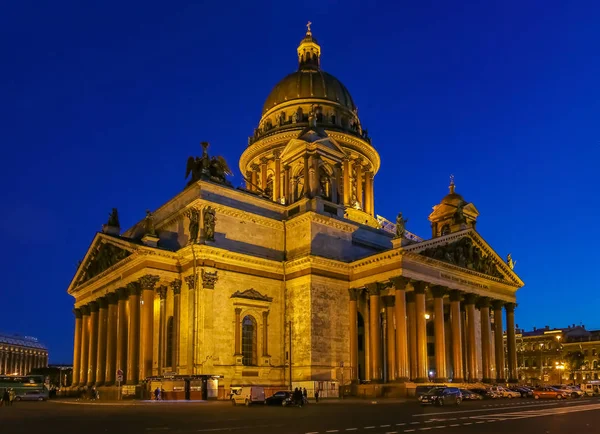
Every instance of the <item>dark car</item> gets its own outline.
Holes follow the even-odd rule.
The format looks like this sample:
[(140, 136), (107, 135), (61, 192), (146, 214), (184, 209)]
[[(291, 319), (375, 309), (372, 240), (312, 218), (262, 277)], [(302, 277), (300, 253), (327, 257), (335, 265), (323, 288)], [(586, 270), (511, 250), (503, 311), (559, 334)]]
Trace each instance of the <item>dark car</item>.
[(422, 406), (423, 405), (431, 404), (441, 406), (449, 404), (459, 405), (462, 401), (462, 397), (461, 393), (459, 389), (455, 387), (434, 387), (424, 394), (419, 397), (419, 400)]
[(483, 398), (481, 395), (470, 390), (466, 389), (459, 389), (461, 393), (463, 401), (464, 400), (482, 400)]
[(287, 391), (279, 391), (267, 398), (266, 397), (265, 404), (268, 405), (283, 405), (283, 406), (287, 405), (288, 399), (292, 396), (291, 392)]
[(518, 392), (521, 394), (521, 397), (525, 397), (524, 398), (533, 396), (533, 394), (532, 390), (529, 389), (524, 387), (513, 387), (515, 388), (511, 388), (511, 390)]

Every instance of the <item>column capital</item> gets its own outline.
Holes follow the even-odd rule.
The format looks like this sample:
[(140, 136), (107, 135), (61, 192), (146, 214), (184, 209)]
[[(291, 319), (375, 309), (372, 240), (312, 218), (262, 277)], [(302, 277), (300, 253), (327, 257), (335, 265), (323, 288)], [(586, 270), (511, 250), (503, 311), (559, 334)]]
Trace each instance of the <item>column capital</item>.
[(494, 310), (500, 310), (504, 307), (505, 303), (504, 301), (500, 300), (492, 300), (491, 303)]
[(90, 314), (90, 310), (88, 305), (84, 305), (79, 308), (83, 316), (89, 316)]
[(104, 309), (106, 309), (108, 306), (108, 299), (105, 297), (101, 297), (97, 299), (98, 305), (99, 303), (99, 308)]
[(169, 283), (173, 291), (174, 295), (176, 295), (180, 294), (181, 290), (182, 283), (181, 279), (176, 279)]
[(251, 170), (254, 172), (258, 172), (260, 170), (260, 166), (258, 164), (254, 164), (254, 163), (250, 165)]
[(235, 308), (235, 310), (234, 310), (236, 315), (239, 316), (241, 314), (242, 310), (242, 308)]
[(260, 159), (260, 163), (263, 164), (268, 164), (269, 160), (269, 159), (265, 157), (261, 157)]
[(482, 308), (487, 308), (489, 309), (491, 302), (490, 304), (490, 299), (486, 297), (480, 297), (477, 302), (477, 307), (481, 309)]
[(448, 288), (443, 286), (437, 285), (435, 285), (431, 287), (431, 291), (432, 293), (434, 298), (443, 298), (448, 292)]
[(357, 301), (358, 299), (358, 297), (362, 288), (350, 288), (348, 289), (350, 301)]
[(396, 290), (405, 290), (407, 285), (410, 283), (410, 279), (406, 277), (402, 276), (397, 276), (389, 279), (391, 284), (394, 288)]
[(415, 294), (425, 294), (426, 291), (429, 286), (430, 288), (430, 284), (426, 282), (420, 281), (414, 281), (414, 280), (410, 283), (412, 283), (414, 290)]
[(99, 308), (99, 305), (97, 301), (93, 301), (88, 304), (90, 312), (91, 313), (98, 312)]
[(77, 308), (73, 309), (73, 312), (76, 318), (80, 318), (82, 317), (82, 313), (80, 308)]
[(141, 295), (142, 288), (139, 282), (130, 282), (126, 284), (126, 286), (129, 296), (137, 295), (137, 296)]
[(383, 296), (382, 299), (383, 303), (385, 307), (394, 307), (395, 305), (395, 297), (393, 296)]
[(127, 299), (129, 295), (129, 289), (126, 287), (121, 287), (117, 289), (116, 293), (119, 300), (127, 300)]
[(464, 304), (466, 305), (475, 304), (477, 301), (478, 297), (476, 294), (468, 293), (464, 295)]
[(507, 313), (514, 313), (514, 311), (516, 307), (516, 303), (506, 303), (504, 306)]
[(387, 286), (388, 285), (384, 282), (375, 282), (367, 284), (366, 283), (365, 287), (370, 297), (371, 296), (380, 296), (381, 291), (383, 291)]
[(275, 159), (280, 159), (282, 152), (282, 150), (280, 149), (276, 149), (278, 150), (274, 150), (273, 153)]
[(106, 297), (109, 305), (110, 304), (117, 304), (118, 300), (118, 294), (115, 292), (114, 292), (106, 295)]
[(458, 302), (462, 301), (462, 292), (458, 290), (450, 290), (449, 293), (451, 302)]
[(264, 320), (266, 320), (269, 314), (269, 311), (267, 310), (265, 311), (263, 311), (262, 314)]
[(192, 275), (185, 276), (184, 279), (187, 285), (189, 290), (190, 290), (194, 289), (196, 285), (197, 275), (198, 274), (190, 274)]
[(159, 296), (160, 300), (166, 300), (167, 290), (168, 289), (166, 285), (160, 285), (160, 286), (156, 288), (156, 291)]
[(137, 279), (140, 284), (143, 290), (154, 290), (156, 284), (160, 279), (160, 277), (156, 275), (147, 274)]

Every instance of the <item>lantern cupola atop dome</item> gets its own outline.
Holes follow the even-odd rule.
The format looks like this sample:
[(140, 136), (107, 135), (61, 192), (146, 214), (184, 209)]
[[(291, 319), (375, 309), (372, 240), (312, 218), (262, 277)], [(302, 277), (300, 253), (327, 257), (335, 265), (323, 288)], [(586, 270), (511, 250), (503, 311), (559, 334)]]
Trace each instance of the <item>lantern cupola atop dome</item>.
[(441, 200), (440, 204), (434, 206), (432, 212), (429, 216), (432, 229), (432, 237), (438, 237), (469, 228), (475, 228), (477, 219), (479, 212), (472, 203), (468, 203), (461, 195), (455, 192), (456, 187), (454, 181), (454, 175), (450, 175), (449, 193)]
[(310, 29), (311, 24), (310, 20), (307, 24), (307, 31), (305, 36), (298, 47), (297, 52), (298, 52), (299, 70), (320, 70), (320, 62), (321, 48), (318, 44), (316, 39), (312, 36), (311, 27)]

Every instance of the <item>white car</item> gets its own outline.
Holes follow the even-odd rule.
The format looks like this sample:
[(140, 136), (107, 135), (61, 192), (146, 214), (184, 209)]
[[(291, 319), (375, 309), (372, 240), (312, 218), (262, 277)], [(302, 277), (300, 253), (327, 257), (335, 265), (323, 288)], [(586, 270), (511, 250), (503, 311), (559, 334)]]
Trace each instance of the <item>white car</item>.
[(512, 398), (521, 397), (521, 395), (519, 392), (507, 389), (501, 386), (495, 386), (490, 388), (491, 391), (503, 397)]

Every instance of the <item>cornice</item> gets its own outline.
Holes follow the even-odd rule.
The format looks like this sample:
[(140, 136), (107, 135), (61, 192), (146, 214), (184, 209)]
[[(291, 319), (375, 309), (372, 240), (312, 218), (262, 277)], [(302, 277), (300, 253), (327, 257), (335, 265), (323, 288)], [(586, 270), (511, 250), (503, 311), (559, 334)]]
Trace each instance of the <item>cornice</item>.
[(335, 260), (312, 255), (309, 255), (286, 262), (285, 270), (287, 275), (302, 270), (313, 267), (344, 274), (348, 274), (350, 270), (349, 264)]
[(364, 271), (360, 269), (360, 268), (386, 261), (391, 261), (404, 255), (405, 251), (401, 249), (392, 249), (379, 253), (378, 253), (368, 257), (354, 261), (350, 265), (353, 271), (355, 272)]
[(338, 220), (337, 219), (319, 214), (313, 211), (308, 211), (286, 222), (286, 229), (293, 229), (298, 226), (307, 222), (314, 222), (329, 226), (347, 233), (353, 233), (360, 227), (357, 225)]
[(373, 164), (373, 172), (375, 175), (378, 171), (381, 163), (379, 155), (373, 146), (365, 141), (351, 135), (346, 134), (334, 131), (327, 131), (329, 137), (337, 141), (340, 146), (344, 147), (344, 146), (352, 148), (366, 156), (369, 161)]
[[(236, 265), (257, 266), (264, 270), (268, 270), (274, 273), (283, 273), (283, 266), (281, 261), (266, 259), (242, 253), (233, 252), (220, 248), (203, 244), (189, 245), (178, 251), (181, 266), (184, 267), (189, 263), (194, 261), (194, 254), (196, 258), (202, 258), (202, 260), (217, 261)], [(192, 249), (195, 249), (193, 254)]]

